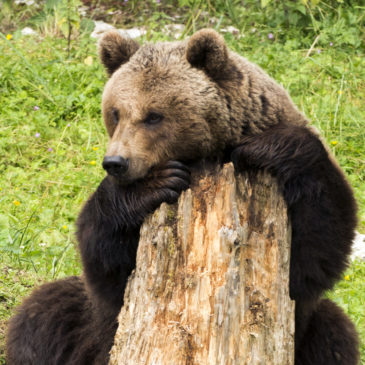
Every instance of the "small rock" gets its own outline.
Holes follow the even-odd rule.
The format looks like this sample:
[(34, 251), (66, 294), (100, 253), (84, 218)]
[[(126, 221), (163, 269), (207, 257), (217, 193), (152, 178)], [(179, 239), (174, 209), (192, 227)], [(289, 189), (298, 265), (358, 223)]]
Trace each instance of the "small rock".
[(142, 28), (132, 28), (128, 29), (118, 29), (118, 31), (121, 35), (131, 37), (129, 38), (135, 39), (133, 38), (138, 38), (145, 34), (147, 32)]
[(355, 238), (353, 242), (351, 260), (353, 261), (356, 259), (365, 260), (365, 235), (358, 232), (356, 232), (356, 234)]
[(79, 8), (78, 6), (78, 11), (81, 16), (84, 17), (88, 14), (87, 13), (88, 8), (85, 6), (80, 6)]
[(29, 27), (26, 27), (21, 30), (21, 34), (25, 36), (32, 35), (36, 35), (37, 33), (37, 32), (33, 30), (33, 29)]
[(228, 27), (221, 29), (221, 32), (226, 32), (230, 33), (234, 35), (239, 35), (239, 33), (240, 33), (238, 29), (232, 26), (228, 26)]
[[(104, 33), (108, 31), (116, 28), (110, 24), (106, 23), (103, 21), (94, 21), (95, 25), (95, 27), (92, 33), (91, 32), (91, 37), (97, 39), (101, 38)], [(128, 29), (117, 29), (118, 32), (122, 35), (133, 39), (136, 38), (140, 37), (146, 33), (145, 29), (141, 28), (132, 28)]]
[(29, 6), (33, 5), (35, 4), (35, 0), (15, 0), (15, 4), (23, 4)]
[(221, 23), (221, 19), (219, 19), (215, 17), (210, 17), (209, 20), (209, 24), (213, 25), (218, 24), (220, 24)]
[(185, 25), (183, 24), (167, 24), (169, 25), (165, 25), (164, 29), (167, 33), (167, 34), (172, 36), (176, 39), (180, 38), (180, 37), (185, 29)]
[(92, 33), (91, 32), (91, 37), (96, 39), (101, 38), (102, 35), (106, 32), (112, 29), (116, 29), (111, 25), (102, 21), (94, 21), (95, 25), (95, 27)]

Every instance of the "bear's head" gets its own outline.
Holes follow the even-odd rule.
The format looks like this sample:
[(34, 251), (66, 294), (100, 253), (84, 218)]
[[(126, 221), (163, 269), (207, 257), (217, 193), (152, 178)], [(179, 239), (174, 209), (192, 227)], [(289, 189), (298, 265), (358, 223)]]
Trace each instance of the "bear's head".
[(105, 88), (102, 102), (103, 116), (110, 139), (103, 165), (109, 173), (120, 178), (121, 182), (128, 183), (145, 176), (152, 167), (170, 160), (190, 161), (222, 154), (226, 147), (237, 143), (237, 126), (233, 124), (230, 115), (230, 106), (224, 89), (239, 77), (239, 71), (234, 68), (229, 61), (229, 53), (222, 37), (214, 31), (206, 29), (196, 33), (187, 41), (179, 42), (148, 44), (141, 46), (133, 40), (124, 38), (116, 31), (109, 32), (101, 40), (99, 46), (100, 57), (110, 77)]

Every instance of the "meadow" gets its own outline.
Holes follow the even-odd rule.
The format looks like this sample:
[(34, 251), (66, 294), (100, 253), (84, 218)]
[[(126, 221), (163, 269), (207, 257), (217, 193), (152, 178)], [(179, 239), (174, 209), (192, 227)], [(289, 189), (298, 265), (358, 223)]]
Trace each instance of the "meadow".
[[(296, 104), (319, 130), (352, 184), (359, 206), (359, 231), (365, 234), (365, 121), (364, 98), (365, 94), (364, 19), (365, 8), (355, 1), (282, 1), (245, 2), (221, 0), (213, 1), (184, 0), (167, 2), (159, 1), (101, 1), (49, 0), (33, 5), (16, 4), (4, 0), (0, 9), (0, 237), (0, 364), (4, 364), (4, 335), (7, 321), (24, 296), (28, 295), (34, 286), (45, 281), (80, 274), (81, 269), (75, 236), (75, 220), (83, 204), (104, 176), (101, 164), (105, 151), (107, 139), (101, 116), (101, 95), (107, 76), (98, 59), (96, 40), (90, 37), (93, 27), (92, 19), (102, 19), (122, 28), (144, 27), (145, 32), (139, 42), (173, 40), (176, 34), (168, 32), (166, 26), (176, 23), (185, 25), (179, 37), (184, 38), (198, 29), (209, 26), (221, 31), (231, 48), (259, 65), (288, 90)], [(343, 307), (358, 327), (362, 343), (362, 363), (365, 364), (365, 263), (358, 260), (350, 264), (341, 282), (327, 295)], [(29, 25), (37, 32), (33, 35), (23, 35), (20, 30)]]

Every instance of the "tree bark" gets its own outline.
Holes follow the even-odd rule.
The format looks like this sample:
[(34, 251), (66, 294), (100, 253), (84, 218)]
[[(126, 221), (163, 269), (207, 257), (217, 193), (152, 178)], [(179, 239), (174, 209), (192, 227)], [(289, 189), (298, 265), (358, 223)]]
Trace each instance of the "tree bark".
[(192, 188), (183, 193), (176, 205), (163, 204), (142, 226), (136, 268), (129, 280), (125, 295), (125, 303), (119, 316), (119, 324), (111, 354), (110, 365), (181, 365), (275, 364), (279, 365), (294, 364), (294, 302), (290, 300), (288, 291), (289, 275), (290, 241), (291, 234), (285, 204), (274, 179), (267, 174), (259, 173), (255, 176), (241, 175), (235, 176), (233, 165), (229, 163), (214, 170), (207, 170), (193, 181)]

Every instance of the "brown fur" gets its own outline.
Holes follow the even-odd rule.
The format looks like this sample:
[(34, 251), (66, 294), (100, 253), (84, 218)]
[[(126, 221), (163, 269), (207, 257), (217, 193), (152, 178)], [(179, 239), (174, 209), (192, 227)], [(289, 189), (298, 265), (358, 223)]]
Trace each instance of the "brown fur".
[(189, 186), (190, 178), (187, 166), (206, 158), (215, 163), (231, 159), (237, 172), (264, 169), (276, 177), (287, 204), (292, 226), (290, 281), (290, 295), (296, 302), (295, 365), (356, 365), (358, 361), (358, 339), (353, 324), (335, 304), (320, 297), (324, 291), (332, 288), (346, 266), (356, 223), (356, 204), (350, 187), (341, 171), (305, 118), (294, 105), (285, 90), (258, 67), (227, 48), (222, 37), (212, 30), (200, 30), (187, 41), (168, 43), (146, 44), (140, 47), (134, 41), (124, 39), (115, 31), (107, 34), (100, 42), (100, 56), (110, 76), (103, 95), (103, 114), (110, 140), (103, 166), (109, 174), (90, 198), (79, 216), (77, 233), (84, 270), (84, 280), (72, 279), (43, 286), (26, 300), (10, 323), (7, 349), (9, 365), (40, 364), (53, 365), (106, 364), (127, 280), (134, 267), (139, 237), (139, 229), (145, 218), (163, 202), (174, 203), (181, 192)]
[(107, 70), (110, 75), (124, 63), (128, 61), (131, 56), (137, 51), (139, 47), (138, 43), (131, 39), (122, 38), (117, 31), (111, 31), (104, 37), (103, 37), (100, 43), (99, 51), (100, 57)]
[[(105, 88), (103, 99), (103, 114), (111, 140), (106, 155), (120, 155), (130, 160), (131, 168), (127, 177), (131, 180), (145, 175), (149, 168), (157, 163), (174, 159), (186, 160), (205, 157), (222, 152), (228, 146), (235, 146), (239, 144), (240, 136), (244, 133), (256, 134), (269, 127), (289, 120), (293, 123), (303, 125), (307, 123), (306, 119), (295, 107), (285, 90), (269, 77), (260, 69), (242, 57), (228, 50), (221, 37), (211, 30), (204, 30), (197, 33), (187, 42), (161, 43), (144, 45), (119, 69), (112, 75)], [(142, 121), (151, 110), (164, 115), (164, 120), (160, 128), (147, 128)], [(106, 37), (108, 41), (108, 51), (113, 48), (110, 42), (115, 41), (114, 49), (119, 53), (121, 40), (114, 38), (114, 32), (112, 38)], [(113, 120), (113, 109), (117, 109), (119, 114), (119, 122), (116, 126)], [(192, 67), (188, 60), (199, 67)], [(124, 63), (128, 55), (124, 55), (122, 59)], [(118, 56), (111, 54), (111, 60)], [(203, 48), (204, 55), (199, 58)], [(104, 46), (102, 41), (101, 54)]]
[[(325, 290), (331, 288), (346, 266), (356, 220), (356, 207), (351, 190), (342, 173), (303, 114), (296, 108), (286, 91), (257, 66), (227, 48), (222, 37), (209, 28), (196, 33), (187, 41), (182, 42), (149, 44), (142, 46), (111, 78), (106, 86), (103, 99), (104, 118), (111, 138), (107, 154), (122, 156), (130, 161), (130, 168), (124, 179), (131, 180), (142, 177), (155, 165), (173, 159), (185, 161), (211, 157), (219, 157), (239, 146), (232, 155), (237, 170), (256, 168), (264, 168), (277, 177), (281, 185), (292, 217), (293, 237), (290, 289), (291, 296), (298, 301), (296, 316), (298, 329), (296, 335), (297, 363), (306, 363), (306, 353), (301, 350), (301, 343), (316, 352), (321, 347), (321, 343), (313, 344), (306, 338), (306, 329), (311, 317), (317, 316), (317, 307), (321, 307), (320, 295)], [(357, 360), (357, 337), (353, 327), (349, 330), (349, 320), (333, 305), (333, 318), (342, 316), (343, 334), (348, 336), (348, 341), (337, 341), (344, 344), (340, 357), (351, 359), (348, 363), (355, 364)], [(151, 110), (166, 117), (158, 126), (146, 126), (144, 119)], [(118, 109), (119, 119), (116, 127), (111, 122), (110, 111), (113, 107)], [(338, 363), (328, 355), (325, 360), (329, 364)], [(331, 248), (333, 240), (338, 240), (336, 248)], [(327, 346), (330, 340), (324, 336)]]

